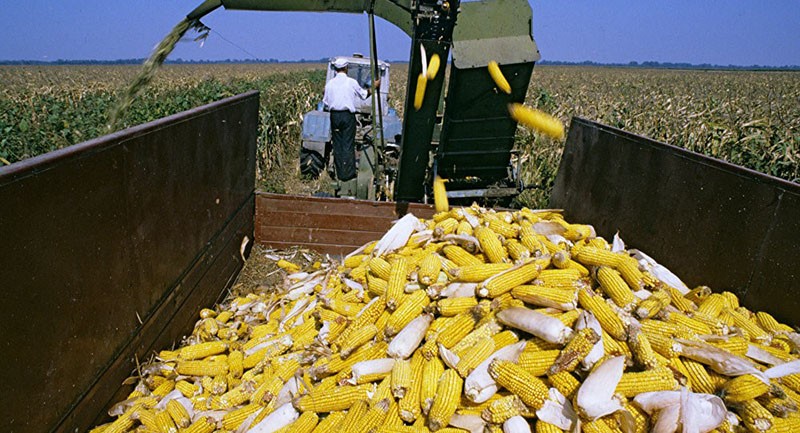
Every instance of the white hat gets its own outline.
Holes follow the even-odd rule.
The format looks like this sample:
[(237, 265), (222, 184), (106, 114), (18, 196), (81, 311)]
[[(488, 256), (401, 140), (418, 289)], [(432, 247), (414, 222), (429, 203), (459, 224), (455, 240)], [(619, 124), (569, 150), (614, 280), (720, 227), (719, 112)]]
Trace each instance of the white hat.
[(341, 69), (347, 67), (348, 63), (346, 59), (342, 58), (336, 58), (333, 62), (333, 66), (337, 69)]

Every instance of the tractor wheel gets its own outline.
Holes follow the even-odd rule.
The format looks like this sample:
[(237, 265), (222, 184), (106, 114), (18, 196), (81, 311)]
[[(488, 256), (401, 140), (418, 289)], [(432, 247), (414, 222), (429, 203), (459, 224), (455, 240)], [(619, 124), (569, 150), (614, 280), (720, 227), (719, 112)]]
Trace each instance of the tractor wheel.
[(300, 170), (303, 177), (314, 179), (318, 178), (320, 174), (324, 169), (325, 165), (323, 157), (315, 151), (307, 149), (301, 148), (300, 157)]

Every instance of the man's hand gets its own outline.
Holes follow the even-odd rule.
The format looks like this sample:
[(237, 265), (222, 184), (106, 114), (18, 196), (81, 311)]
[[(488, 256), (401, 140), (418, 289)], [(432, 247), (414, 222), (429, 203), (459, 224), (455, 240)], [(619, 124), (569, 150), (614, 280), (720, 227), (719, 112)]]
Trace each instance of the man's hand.
[(374, 89), (379, 89), (381, 81), (381, 79), (379, 78), (374, 81), (373, 86)]

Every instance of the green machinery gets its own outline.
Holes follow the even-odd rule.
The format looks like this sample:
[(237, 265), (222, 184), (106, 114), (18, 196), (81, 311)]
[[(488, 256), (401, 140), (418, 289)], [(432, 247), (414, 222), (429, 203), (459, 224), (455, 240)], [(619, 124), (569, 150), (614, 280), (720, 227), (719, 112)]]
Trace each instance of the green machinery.
[[(517, 168), (511, 161), (517, 124), (508, 116), (507, 105), (512, 102), (522, 102), (525, 98), (534, 64), (541, 57), (532, 36), (532, 11), (527, 0), (231, 0), (207, 0), (186, 17), (191, 20), (198, 20), (219, 7), (238, 10), (343, 12), (348, 13), (367, 13), (381, 17), (402, 29), (412, 38), (409, 63), (407, 92), (402, 125), (400, 154), (393, 183), (393, 200), (401, 202), (422, 202), (430, 195), (430, 187), (434, 174), (449, 179), (448, 195), (454, 199), (507, 198), (515, 196), (522, 188)], [(421, 46), (430, 58), (435, 52), (442, 59), (452, 58), (448, 74), (440, 73), (427, 84), (421, 109), (413, 110), (413, 100), (417, 85), (417, 78), (423, 68)], [(497, 61), (512, 87), (512, 94), (507, 94), (498, 90), (485, 68), (491, 60)], [(442, 94), (446, 82), (448, 91)]]

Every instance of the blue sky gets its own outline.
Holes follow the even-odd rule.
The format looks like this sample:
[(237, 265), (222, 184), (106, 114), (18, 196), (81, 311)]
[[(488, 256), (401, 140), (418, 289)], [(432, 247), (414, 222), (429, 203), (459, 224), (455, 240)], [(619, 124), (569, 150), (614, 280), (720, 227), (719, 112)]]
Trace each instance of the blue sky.
[[(800, 1), (796, 0), (699, 0), (649, 1), (532, 0), (534, 19), (534, 35), (545, 60), (613, 62), (648, 61), (749, 65), (800, 65)], [(198, 4), (201, 0), (142, 0), (121, 2), (105, 0), (29, 0), (5, 3), (0, 14), (0, 60), (112, 59), (145, 57), (174, 24)], [(202, 20), (214, 30), (204, 46), (188, 41), (180, 43), (170, 58), (205, 60), (260, 58), (276, 58), (284, 60), (313, 59), (368, 50), (368, 24), (366, 15), (227, 11), (219, 9)], [(379, 56), (385, 59), (408, 59), (410, 39), (401, 31), (379, 18), (377, 27)]]

